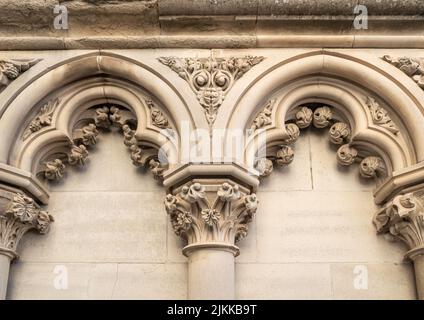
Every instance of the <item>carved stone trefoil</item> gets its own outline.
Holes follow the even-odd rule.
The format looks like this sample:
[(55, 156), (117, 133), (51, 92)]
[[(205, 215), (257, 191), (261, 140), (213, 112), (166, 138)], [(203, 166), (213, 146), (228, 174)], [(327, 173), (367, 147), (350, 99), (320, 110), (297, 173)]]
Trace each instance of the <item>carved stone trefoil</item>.
[(366, 103), (370, 111), (372, 118), (373, 123), (384, 128), (385, 128), (394, 134), (398, 134), (399, 130), (392, 120), (388, 114), (388, 112), (377, 103), (374, 98), (368, 97)]
[(248, 227), (248, 223), (251, 222), (257, 209), (258, 202), (255, 194), (247, 194), (241, 191), (239, 186), (235, 183), (225, 182), (208, 191), (203, 183), (195, 182), (195, 183), (184, 185), (176, 195), (168, 194), (165, 200), (165, 207), (167, 212), (170, 217), (173, 228), (176, 234), (187, 240), (189, 245), (208, 243), (213, 243), (233, 245), (247, 235)]
[(54, 221), (53, 217), (46, 212), (39, 209), (33, 199), (17, 192), (4, 212), (0, 214), (0, 251), (4, 254), (9, 255), (12, 259), (17, 257), (16, 249), (21, 238), (28, 230), (33, 229), (37, 230), (39, 233), (44, 234), (48, 232), (50, 228), (50, 224)]
[(390, 63), (402, 71), (416, 82), (421, 89), (424, 89), (424, 59), (420, 58), (413, 58), (404, 56), (398, 58), (392, 57), (388, 55), (385, 55), (381, 58), (385, 61)]
[(58, 98), (51, 100), (44, 105), (37, 114), (33, 120), (29, 123), (24, 132), (22, 136), (22, 140), (25, 141), (32, 134), (42, 129), (43, 127), (50, 126), (52, 122), (52, 117), (55, 110), (59, 103)]
[(4, 60), (0, 59), (0, 92), (6, 87), (14, 80), (17, 78), (24, 72), (40, 61), (42, 59), (20, 59)]
[(168, 57), (159, 57), (159, 61), (173, 70), (182, 78), (189, 83), (191, 88), (196, 95), (199, 102), (203, 108), (208, 122), (211, 127), (214, 122), (219, 108), (223, 102), (228, 92), (236, 81), (240, 78), (249, 70), (254, 66), (261, 62), (264, 58), (259, 56), (246, 56), (242, 57), (218, 58), (190, 58)]

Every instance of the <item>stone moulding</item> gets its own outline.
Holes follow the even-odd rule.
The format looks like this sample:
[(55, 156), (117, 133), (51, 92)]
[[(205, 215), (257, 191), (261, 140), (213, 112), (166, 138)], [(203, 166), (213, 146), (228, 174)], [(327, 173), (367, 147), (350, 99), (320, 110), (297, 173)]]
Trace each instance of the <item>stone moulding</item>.
[(199, 102), (203, 108), (208, 124), (212, 126), (216, 118), (219, 108), (223, 102), (229, 90), (231, 89), (235, 82), (254, 66), (260, 63), (265, 58), (260, 56), (246, 56), (242, 57), (218, 58), (190, 58), (168, 57), (163, 57), (157, 58), (161, 63), (169, 67), (183, 79), (189, 83)]

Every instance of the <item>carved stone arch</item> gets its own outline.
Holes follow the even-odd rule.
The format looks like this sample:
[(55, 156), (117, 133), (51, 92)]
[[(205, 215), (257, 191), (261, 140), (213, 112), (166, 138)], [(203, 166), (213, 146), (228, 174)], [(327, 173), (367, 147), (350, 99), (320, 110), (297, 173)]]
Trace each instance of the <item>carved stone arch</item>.
[[(81, 143), (75, 144), (73, 131), (79, 122), (94, 123), (95, 119), (88, 109), (105, 104), (110, 106), (114, 104), (133, 113), (135, 119), (138, 124), (131, 131), (139, 147), (165, 151), (168, 162), (178, 164), (181, 125), (185, 123), (191, 128), (208, 126), (203, 116), (196, 115), (201, 111), (191, 110), (181, 94), (165, 78), (139, 62), (122, 56), (102, 52), (82, 55), (56, 64), (33, 76), (27, 83), (23, 84), (19, 95), (4, 100), (0, 108), (1, 118), (0, 129), (4, 137), (0, 152), (5, 174), (11, 181), (17, 177), (12, 171), (21, 170), (25, 175), (20, 187), (43, 203), (48, 202), (48, 191), (41, 187), (36, 176), (40, 161), (45, 162), (48, 154), (61, 153), (65, 158), (66, 150), (71, 151), (74, 145), (78, 147)], [(155, 155), (151, 155), (147, 158), (141, 157), (138, 161), (144, 162), (152, 157), (158, 158), (157, 150)], [(136, 147), (129, 146), (133, 155), (139, 151)], [(158, 171), (157, 162), (152, 169)]]
[[(0, 159), (6, 163), (9, 157), (10, 150), (13, 146), (14, 138), (19, 130), (21, 125), (25, 122), (24, 115), (31, 113), (32, 108), (46, 97), (57, 90), (77, 81), (98, 75), (102, 75), (123, 80), (130, 84), (140, 87), (151, 95), (165, 110), (175, 124), (177, 132), (179, 132), (181, 123), (187, 122), (191, 128), (208, 127), (206, 121), (202, 116), (201, 110), (189, 109), (190, 98), (182, 97), (181, 93), (164, 77), (140, 62), (120, 55), (105, 52), (86, 54), (62, 61), (54, 65), (43, 65), (43, 61), (37, 65), (38, 69), (33, 68), (29, 71), (40, 70), (40, 72), (34, 75), (23, 84), (18, 95), (12, 93), (0, 102), (1, 130), (5, 142), (0, 148)], [(106, 100), (106, 93), (103, 93)]]
[[(282, 143), (290, 136), (285, 127), (286, 120), (293, 122), (293, 116), (290, 112), (304, 103), (327, 103), (340, 112), (353, 130), (355, 146), (364, 154), (379, 156), (383, 159), (388, 171), (386, 179), (380, 179), (374, 194), (376, 203), (382, 203), (403, 186), (399, 184), (398, 172), (408, 167), (414, 173), (422, 169), (413, 166), (424, 159), (424, 144), (420, 136), (424, 136), (424, 127), (419, 124), (423, 121), (424, 94), (414, 88), (407, 87), (395, 80), (396, 69), (380, 59), (375, 61), (362, 61), (356, 57), (324, 50), (299, 55), (287, 60), (278, 62), (269, 69), (257, 76), (241, 94), (233, 98), (236, 102), (232, 110), (224, 103), (216, 123), (230, 130), (236, 128), (250, 129), (256, 117), (260, 116), (270, 101), (276, 98), (281, 99), (270, 113), (272, 119), (262, 128), (266, 133), (266, 141), (272, 145)], [(244, 159), (238, 160), (247, 167), (256, 161), (245, 157), (252, 157), (256, 152), (251, 152), (248, 141)], [(380, 119), (376, 112), (384, 113), (384, 120)], [(227, 137), (225, 144), (231, 144)], [(403, 179), (402, 183), (410, 184)]]

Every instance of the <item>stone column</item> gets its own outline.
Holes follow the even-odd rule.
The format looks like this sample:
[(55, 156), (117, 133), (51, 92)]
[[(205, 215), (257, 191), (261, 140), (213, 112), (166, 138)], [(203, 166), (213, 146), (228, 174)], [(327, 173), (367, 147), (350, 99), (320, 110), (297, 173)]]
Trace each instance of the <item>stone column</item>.
[(171, 220), (175, 233), (187, 240), (188, 244), (183, 250), (183, 254), (188, 257), (188, 270), (189, 274), (188, 293), (188, 299), (235, 299), (235, 271), (234, 258), (239, 254), (239, 249), (235, 244), (247, 235), (248, 229), (248, 223), (252, 220), (256, 210), (258, 201), (255, 194), (250, 194), (248, 190), (229, 180), (209, 181), (195, 180), (179, 188), (166, 196), (165, 206)]
[(397, 196), (384, 208), (375, 215), (374, 219), (374, 223), (379, 233), (389, 233), (396, 238), (404, 242), (408, 247), (409, 251), (405, 254), (405, 258), (411, 260), (414, 265), (416, 285), (419, 300), (424, 300), (424, 191), (418, 191)]
[(40, 210), (32, 198), (26, 196), (19, 193), (14, 193), (11, 199), (0, 207), (0, 300), (4, 300), (6, 296), (10, 265), (10, 262), (18, 257), (17, 252), (17, 247), (20, 240), (27, 231), (33, 229), (43, 234), (47, 232), (53, 219), (47, 212)]

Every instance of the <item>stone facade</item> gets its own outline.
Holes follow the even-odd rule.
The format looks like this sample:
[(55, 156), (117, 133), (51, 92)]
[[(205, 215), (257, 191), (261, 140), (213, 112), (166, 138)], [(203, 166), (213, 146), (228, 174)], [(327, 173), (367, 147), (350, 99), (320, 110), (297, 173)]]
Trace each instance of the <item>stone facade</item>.
[[(316, 7), (308, 16), (321, 16), (320, 28), (314, 33), (304, 24), (294, 23), (284, 38), (275, 36), (290, 17), (309, 9), (299, 3), (288, 5), (286, 18), (273, 17), (281, 9), (252, 0), (253, 13), (233, 0), (216, 7), (206, 0), (188, 8), (185, 0), (180, 2), (181, 9), (173, 1), (151, 1), (93, 4), (89, 1), (78, 1), (69, 5), (71, 27), (61, 39), (44, 19), (37, 30), (28, 28), (32, 21), (16, 21), (6, 17), (0, 29), (0, 51), (0, 66), (0, 297), (11, 299), (344, 299), (424, 299), (424, 82), (423, 29), (414, 28), (417, 18), (409, 18), (408, 31), (388, 22), (406, 19), (423, 6), (406, 0), (403, 9), (395, 6), (381, 10), (369, 20), (376, 25), (369, 33), (349, 30), (332, 38), (351, 8), (334, 3)], [(107, 35), (102, 27), (111, 16), (99, 18), (96, 29), (83, 28), (82, 20), (100, 9), (129, 16), (127, 23), (113, 25)], [(33, 1), (31, 10), (38, 16), (53, 3)], [(325, 9), (335, 17), (331, 26), (323, 22)], [(132, 18), (131, 9), (149, 18), (141, 22)], [(222, 31), (231, 25), (234, 35)], [(199, 17), (208, 18), (201, 29)], [(124, 30), (129, 38), (118, 36)], [(248, 29), (253, 20), (257, 28)], [(374, 1), (365, 1), (373, 9)], [(405, 35), (413, 42), (403, 42)]]

